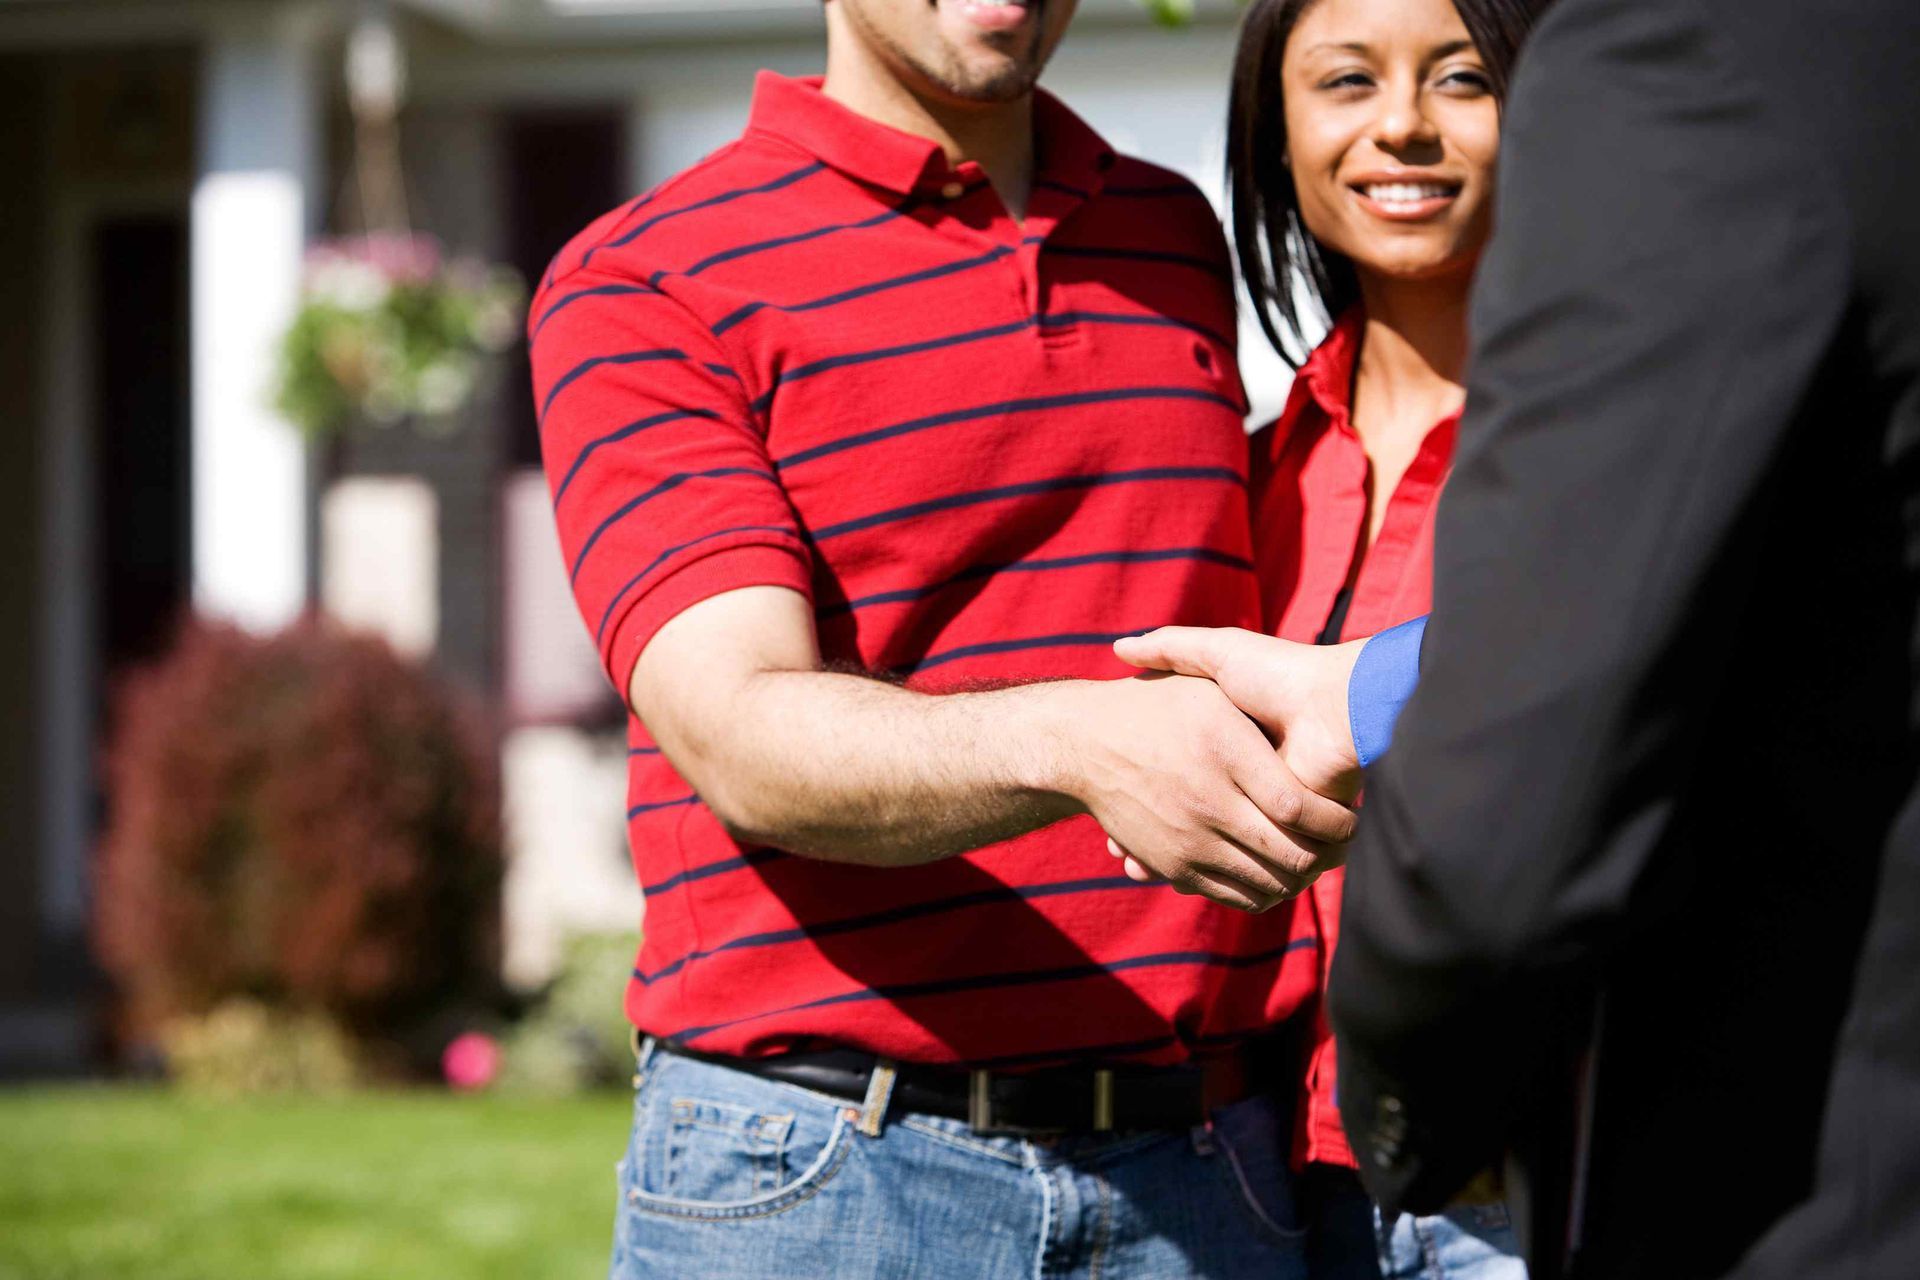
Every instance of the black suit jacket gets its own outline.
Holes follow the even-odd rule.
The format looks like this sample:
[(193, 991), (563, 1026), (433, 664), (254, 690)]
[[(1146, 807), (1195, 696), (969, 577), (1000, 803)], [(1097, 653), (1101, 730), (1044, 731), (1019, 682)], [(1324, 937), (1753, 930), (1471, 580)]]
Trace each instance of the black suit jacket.
[(1419, 688), (1369, 786), (1329, 998), (1341, 1049), (1341, 1107), (1371, 1190), (1391, 1209), (1437, 1209), (1477, 1169), (1512, 1155), (1537, 1273), (1654, 1280), (1702, 1276), (1913, 1280), (1920, 1261), (1920, 1), (1890, 0), (1558, 0), (1526, 48), (1506, 111), (1497, 235), (1477, 281), (1468, 408), (1438, 526), (1434, 609)]

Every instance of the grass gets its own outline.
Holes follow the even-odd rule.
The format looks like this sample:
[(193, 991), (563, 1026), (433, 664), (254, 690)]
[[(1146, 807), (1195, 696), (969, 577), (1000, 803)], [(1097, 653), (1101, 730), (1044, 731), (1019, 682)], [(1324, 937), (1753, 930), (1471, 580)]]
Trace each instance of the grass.
[(0, 1091), (0, 1280), (534, 1280), (604, 1276), (614, 1211), (614, 1166), (625, 1141), (630, 1101), (620, 1093), (556, 1100), (407, 1093), (236, 1101), (190, 1099), (150, 1088), (88, 1087)]

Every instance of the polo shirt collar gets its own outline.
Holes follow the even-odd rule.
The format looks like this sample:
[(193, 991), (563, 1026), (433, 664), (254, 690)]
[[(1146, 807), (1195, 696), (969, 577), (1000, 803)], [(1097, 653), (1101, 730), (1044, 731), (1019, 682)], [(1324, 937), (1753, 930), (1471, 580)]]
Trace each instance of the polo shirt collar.
[[(906, 195), (945, 183), (953, 174), (938, 144), (865, 117), (822, 93), (820, 77), (793, 78), (762, 70), (757, 76), (748, 129), (778, 136), (855, 180)], [(1043, 179), (1090, 195), (1099, 190), (1116, 154), (1099, 135), (1049, 93), (1035, 91), (1036, 183)]]

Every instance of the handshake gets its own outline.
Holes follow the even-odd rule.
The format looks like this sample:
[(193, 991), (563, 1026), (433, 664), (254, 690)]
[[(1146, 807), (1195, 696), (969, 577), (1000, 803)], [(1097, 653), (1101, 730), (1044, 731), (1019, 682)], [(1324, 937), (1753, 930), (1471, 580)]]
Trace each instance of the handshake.
[(1348, 718), (1347, 685), (1364, 640), (1333, 646), (1305, 645), (1243, 630), (1170, 627), (1116, 642), (1115, 654), (1144, 673), (1132, 679), (1079, 686), (1086, 703), (1076, 709), (1065, 789), (1105, 828), (1109, 848), (1136, 881), (1165, 881), (1176, 890), (1251, 912), (1261, 912), (1301, 892), (1325, 871), (1342, 865), (1357, 820), (1351, 806), (1360, 786), (1360, 767)]

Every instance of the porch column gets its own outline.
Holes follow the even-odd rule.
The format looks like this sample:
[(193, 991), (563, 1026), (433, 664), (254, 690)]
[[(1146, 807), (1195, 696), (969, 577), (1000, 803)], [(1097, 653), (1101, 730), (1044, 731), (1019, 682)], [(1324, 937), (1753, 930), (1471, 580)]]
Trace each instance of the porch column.
[(270, 389), (278, 341), (296, 309), (306, 237), (315, 220), (320, 172), (317, 10), (305, 5), (281, 7), (260, 15), (240, 14), (211, 34), (203, 54), (198, 174), (192, 200), (192, 315), (193, 595), (196, 608), (263, 630), (292, 620), (306, 604), (306, 450), (300, 434), (272, 410)]

